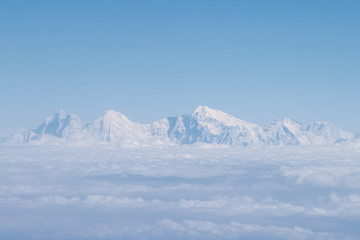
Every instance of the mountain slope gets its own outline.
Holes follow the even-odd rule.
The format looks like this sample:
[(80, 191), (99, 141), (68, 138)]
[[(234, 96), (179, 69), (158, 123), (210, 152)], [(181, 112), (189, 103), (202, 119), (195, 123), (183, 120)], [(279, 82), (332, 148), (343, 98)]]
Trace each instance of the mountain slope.
[(146, 125), (135, 123), (131, 121), (124, 115), (120, 113), (113, 110), (109, 110), (104, 113), (100, 118), (91, 123), (84, 125), (82, 132), (83, 139), (90, 139), (109, 142), (124, 141), (138, 141), (147, 137), (150, 135), (150, 125)]
[(80, 138), (80, 132), (82, 127), (82, 123), (79, 118), (74, 115), (70, 114), (66, 114), (65, 112), (61, 110), (52, 117), (45, 120), (38, 128), (29, 130), (25, 132), (22, 136), (22, 142), (28, 142), (36, 140), (40, 140), (50, 138)]
[(74, 115), (68, 114), (62, 111), (58, 112), (51, 118), (47, 118), (38, 128), (27, 131), (19, 136), (11, 138), (21, 142), (51, 142), (59, 140), (63, 142), (79, 141), (86, 142), (100, 142), (123, 143), (135, 145), (152, 144), (168, 144), (172, 143), (181, 144), (208, 143), (215, 144), (254, 145), (297, 145), (320, 144), (329, 144), (342, 142), (354, 138), (354, 134), (345, 132), (335, 125), (325, 122), (315, 122), (308, 125), (289, 119), (273, 121), (263, 127), (258, 126), (257, 124), (244, 121), (221, 111), (204, 106), (198, 106), (192, 114), (185, 114), (175, 117), (170, 117), (148, 124), (142, 124), (130, 121), (125, 115), (113, 110), (106, 111), (101, 117), (93, 122), (84, 124)]
[(171, 141), (183, 144), (189, 144), (198, 142), (224, 144), (236, 144), (240, 145), (257, 144), (261, 143), (262, 135), (262, 130), (258, 125), (241, 120), (234, 117), (219, 110), (211, 109), (205, 106), (198, 106), (191, 115), (186, 114), (176, 118), (168, 118), (169, 122), (169, 130), (168, 135)]
[(311, 143), (317, 144), (321, 144), (332, 143), (355, 138), (354, 134), (346, 132), (341, 129), (333, 124), (326, 122), (313, 122), (306, 127), (306, 131), (309, 139)]
[(266, 134), (266, 138), (265, 142), (269, 145), (297, 145), (310, 144), (305, 132), (303, 131), (304, 127), (302, 123), (286, 118), (286, 119), (274, 121), (264, 126), (264, 133)]

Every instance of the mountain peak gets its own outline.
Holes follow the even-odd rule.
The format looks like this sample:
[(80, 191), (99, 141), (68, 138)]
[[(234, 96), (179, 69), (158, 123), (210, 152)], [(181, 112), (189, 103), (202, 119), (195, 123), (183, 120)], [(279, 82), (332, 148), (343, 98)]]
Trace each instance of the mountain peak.
[(112, 109), (111, 109), (109, 110), (108, 110), (103, 113), (103, 116), (113, 116), (121, 114), (121, 113), (116, 111)]
[(231, 116), (232, 118), (232, 116), (221, 111), (220, 110), (212, 109), (206, 106), (198, 106), (194, 111), (192, 115), (196, 117), (204, 117), (217, 119), (226, 117)]
[(29, 130), (24, 133), (24, 142), (28, 142), (32, 140), (38, 140), (44, 137), (49, 136), (57, 137), (58, 138), (69, 137), (73, 136), (81, 130), (82, 122), (76, 116), (71, 114), (67, 114), (64, 110), (59, 110), (53, 117), (49, 117), (45, 119), (45, 120), (38, 128)]
[(60, 110), (53, 116), (46, 119), (38, 128), (29, 130), (22, 134), (20, 141), (28, 142), (35, 140), (42, 140), (46, 141), (54, 139), (85, 140), (115, 142), (138, 143), (146, 141), (160, 141), (187, 144), (200, 142), (211, 143), (250, 145), (254, 144), (277, 145), (322, 144), (333, 143), (339, 140), (346, 139), (354, 139), (353, 134), (345, 132), (334, 125), (324, 122), (315, 122), (309, 125), (305, 125), (297, 121), (287, 118), (280, 120), (275, 120), (263, 127), (258, 126), (257, 124), (244, 121), (222, 111), (204, 106), (198, 106), (192, 114), (186, 114), (176, 117), (170, 117), (150, 125), (133, 122), (124, 115), (112, 109), (108, 110), (99, 118), (91, 123), (83, 124), (75, 115), (67, 114), (64, 110)]
[(67, 116), (68, 115), (64, 109), (60, 109), (56, 114), (55, 112), (55, 116), (58, 116), (59, 118), (63, 118)]
[(147, 136), (149, 127), (148, 125), (144, 125), (130, 121), (126, 116), (121, 113), (111, 109), (107, 111), (99, 118), (93, 122), (83, 127), (83, 131), (85, 138), (93, 139), (97, 140), (110, 142), (123, 141), (136, 142), (143, 137)]
[(195, 110), (194, 112), (202, 112), (211, 110), (209, 107), (201, 105), (199, 105)]
[(118, 120), (120, 119), (128, 121), (130, 120), (123, 114), (112, 109), (105, 111), (103, 115), (102, 116), (103, 119), (114, 120)]
[(278, 122), (287, 123), (299, 123), (299, 122), (290, 118), (284, 118), (280, 120), (278, 120)]
[(118, 112), (113, 109), (110, 109), (106, 111), (105, 110), (104, 115), (114, 114), (118, 114), (120, 112)]
[(243, 121), (231, 115), (216, 109), (212, 109), (206, 106), (200, 106), (195, 109), (195, 110), (191, 116), (201, 121), (213, 121), (220, 122), (225, 125), (228, 126), (234, 126), (240, 124), (240, 122), (244, 122)]
[(267, 125), (285, 126), (293, 125), (294, 127), (294, 125), (298, 126), (303, 125), (302, 123), (297, 121), (290, 118), (285, 118), (281, 119), (276, 119), (271, 122), (268, 124)]
[(199, 106), (194, 110), (193, 115), (210, 115), (215, 112), (219, 110), (215, 110), (210, 108), (209, 107), (200, 105), (201, 106)]
[(52, 117), (47, 117), (45, 120), (45, 124), (47, 124), (53, 121), (58, 121), (68, 118), (73, 117), (69, 114), (67, 114), (65, 110), (61, 109), (59, 111), (55, 113)]

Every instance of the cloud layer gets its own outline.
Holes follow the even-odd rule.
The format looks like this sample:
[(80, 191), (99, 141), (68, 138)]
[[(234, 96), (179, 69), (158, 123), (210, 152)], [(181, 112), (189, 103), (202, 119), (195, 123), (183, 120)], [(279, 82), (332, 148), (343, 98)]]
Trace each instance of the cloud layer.
[(116, 239), (276, 239), (356, 239), (360, 232), (356, 226), (360, 223), (360, 149), (350, 145), (341, 145), (321, 148), (309, 146), (253, 148), (233, 147), (213, 147), (209, 145), (185, 146), (174, 146), (124, 149), (107, 146), (92, 148), (86, 147), (0, 146), (0, 237), (16, 239)]

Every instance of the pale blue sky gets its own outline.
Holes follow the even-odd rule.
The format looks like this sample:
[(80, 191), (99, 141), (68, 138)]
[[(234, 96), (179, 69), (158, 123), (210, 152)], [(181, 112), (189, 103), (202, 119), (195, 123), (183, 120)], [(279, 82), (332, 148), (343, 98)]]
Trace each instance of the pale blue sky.
[(85, 121), (92, 121), (101, 115), (105, 110), (114, 109), (128, 116), (131, 120), (146, 123), (168, 116), (192, 112), (197, 105), (204, 105), (219, 109), (245, 120), (263, 124), (275, 119), (288, 117), (307, 123), (313, 121), (329, 121), (349, 131), (360, 132), (360, 66), (360, 2), (347, 0), (283, 1), (130, 1), (10, 1), (0, 1), (0, 137), (24, 128), (36, 127), (46, 116), (50, 116), (61, 108), (76, 114)]

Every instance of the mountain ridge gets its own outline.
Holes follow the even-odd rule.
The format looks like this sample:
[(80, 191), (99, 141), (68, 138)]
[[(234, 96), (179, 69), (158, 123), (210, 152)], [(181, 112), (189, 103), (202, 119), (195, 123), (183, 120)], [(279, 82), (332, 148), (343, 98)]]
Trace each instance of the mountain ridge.
[(143, 124), (134, 122), (129, 119), (123, 114), (114, 110), (107, 110), (104, 114), (94, 121), (89, 123), (83, 123), (76, 115), (68, 114), (61, 110), (52, 117), (48, 118), (41, 124), (37, 128), (28, 130), (21, 134), (13, 135), (9, 140), (13, 142), (18, 142), (29, 143), (34, 142), (43, 143), (49, 143), (58, 141), (63, 142), (94, 142), (123, 143), (133, 145), (154, 144), (187, 144), (202, 143), (219, 144), (240, 145), (244, 146), (253, 145), (298, 145), (321, 144), (332, 144), (354, 139), (354, 134), (346, 132), (331, 123), (325, 122), (314, 122), (306, 124), (287, 118), (280, 120), (275, 120), (262, 127), (254, 123), (248, 122), (216, 109), (212, 109), (206, 106), (199, 106), (191, 113), (173, 117), (169, 117), (147, 124)]

